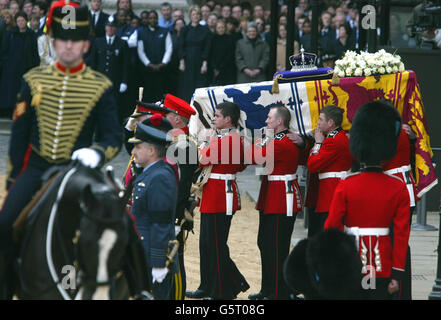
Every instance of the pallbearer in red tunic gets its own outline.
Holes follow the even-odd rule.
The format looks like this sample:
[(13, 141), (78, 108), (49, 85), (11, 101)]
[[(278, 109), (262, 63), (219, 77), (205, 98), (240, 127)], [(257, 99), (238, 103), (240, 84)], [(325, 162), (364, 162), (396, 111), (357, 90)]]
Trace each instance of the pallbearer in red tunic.
[(273, 139), (268, 136), (258, 140), (247, 153), (247, 160), (255, 164), (264, 164), (268, 172), (263, 176), (258, 201), (256, 208), (259, 212), (258, 246), (261, 254), (262, 275), (261, 288), (260, 292), (249, 296), (251, 300), (272, 299), (289, 299), (289, 292), (282, 274), (284, 262), (289, 253), (290, 241), (297, 212), (302, 209), (302, 200), (296, 174), (299, 160), (299, 147), (287, 136), (291, 116), (289, 110), (282, 106), (271, 107), (266, 121), (268, 134), (270, 129), (274, 135)]
[(374, 101), (366, 104), (359, 109), (353, 120), (350, 136), (350, 151), (361, 164), (361, 172), (350, 175), (340, 182), (335, 191), (328, 218), (325, 223), (325, 229), (337, 228), (355, 236), (363, 266), (362, 273), (371, 279), (361, 283), (369, 296), (374, 299), (390, 299), (399, 289), (399, 282), (402, 278), (404, 271), (410, 230), (409, 223), (409, 197), (406, 186), (401, 179), (383, 172), (380, 162), (391, 159), (395, 155), (398, 138), (401, 127), (401, 117), (395, 108), (385, 101)]
[(411, 163), (412, 152), (411, 151), (411, 143), (410, 141), (412, 132), (414, 136), (414, 134), (408, 125), (403, 125), (399, 136), (396, 155), (390, 160), (382, 164), (383, 169), (387, 174), (391, 174), (398, 177), (405, 182), (406, 186), (408, 190), (410, 201), (410, 207), (413, 208), (415, 207), (417, 200), (415, 183), (412, 172)]
[(218, 134), (212, 138), (208, 145), (201, 150), (200, 166), (212, 166), (209, 179), (203, 187), (200, 205), (201, 219), (199, 249), (200, 253), (200, 268), (201, 282), (197, 290), (187, 292), (186, 296), (192, 298), (225, 299), (229, 300), (235, 298), (240, 291), (244, 292), (250, 287), (230, 257), (227, 241), (232, 218), (236, 211), (240, 209), (240, 196), (236, 181), (236, 173), (244, 170), (246, 166), (243, 157), (243, 141), (236, 129), (240, 114), (240, 109), (235, 103), (225, 102), (216, 106), (214, 121)]
[[(384, 171), (388, 174), (392, 174), (403, 180), (406, 185), (409, 194), (410, 204), (410, 223), (411, 223), (414, 210), (418, 199), (416, 195), (416, 189), (411, 166), (413, 154), (412, 150), (412, 146), (416, 139), (415, 134), (409, 125), (405, 124), (404, 123), (399, 137), (396, 156), (382, 165)], [(405, 271), (405, 275), (401, 283), (400, 298), (406, 300), (412, 300), (411, 271), (411, 256), (410, 245), (408, 248)]]
[(349, 150), (348, 139), (346, 133), (341, 127), (343, 116), (343, 110), (334, 105), (330, 105), (323, 108), (320, 113), (316, 131), (315, 132), (315, 144), (312, 149), (307, 162), (307, 168), (310, 173), (317, 173), (319, 181), (318, 191), (318, 195), (315, 212), (309, 216), (308, 237), (312, 236), (323, 229), (323, 225), (328, 215), (329, 206), (331, 202), (335, 189), (340, 181), (351, 167), (353, 160)]

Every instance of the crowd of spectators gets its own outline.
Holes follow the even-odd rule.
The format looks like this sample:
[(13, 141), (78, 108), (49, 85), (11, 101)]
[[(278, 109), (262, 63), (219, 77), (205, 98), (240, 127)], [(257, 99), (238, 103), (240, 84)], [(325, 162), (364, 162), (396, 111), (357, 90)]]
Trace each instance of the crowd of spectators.
[[(126, 96), (122, 101), (132, 107), (140, 86), (146, 90), (154, 84), (163, 83), (156, 87), (157, 94), (171, 93), (189, 101), (195, 89), (201, 87), (268, 80), (273, 77), (268, 71), (271, 38), (270, 27), (271, 11), (260, 4), (252, 5), (252, 1), (231, 0), (228, 4), (220, 4), (213, 0), (205, 1), (203, 5), (190, 7), (188, 11), (173, 7), (168, 3), (163, 3), (156, 14), (156, 25), (150, 11), (142, 11), (138, 16), (133, 10), (131, 0), (118, 0), (112, 17), (116, 20), (116, 36), (127, 42), (127, 52), (129, 81), (119, 93)], [(22, 75), (31, 68), (38, 65), (44, 56), (44, 64), (54, 63), (55, 58), (44, 33), (47, 12), (51, 0), (0, 0), (0, 71), (1, 75), (0, 94), (0, 112), (3, 116), (11, 114), (19, 88)], [(358, 11), (354, 3), (347, 0), (333, 1), (321, 1), (319, 28), (320, 64), (325, 65), (329, 60), (341, 57), (345, 49), (356, 49), (358, 33)], [(153, 30), (160, 28), (166, 29), (170, 35), (172, 50), (169, 58), (156, 65), (149, 64), (148, 48), (139, 51), (137, 37), (146, 28)], [(295, 37), (293, 54), (297, 54), (302, 45), (306, 52), (310, 51), (311, 23), (312, 12), (308, 0), (299, 0), (295, 9)], [(287, 4), (280, 0), (278, 19), (277, 60), (277, 71), (289, 69), (285, 64), (287, 25)], [(89, 0), (94, 28), (94, 35), (91, 39), (92, 52), (96, 39), (106, 36), (105, 24), (109, 16), (101, 10), (101, 0)], [(156, 81), (146, 79), (148, 72)], [(142, 52), (147, 56), (147, 60), (143, 59)], [(86, 58), (90, 66), (91, 59)], [(98, 12), (104, 17), (100, 18)]]

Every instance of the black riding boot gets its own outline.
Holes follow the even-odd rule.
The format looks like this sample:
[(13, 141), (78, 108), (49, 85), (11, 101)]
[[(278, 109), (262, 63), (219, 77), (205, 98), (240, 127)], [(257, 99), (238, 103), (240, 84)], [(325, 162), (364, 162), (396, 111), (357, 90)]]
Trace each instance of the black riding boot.
[(124, 268), (125, 273), (129, 286), (130, 294), (134, 299), (143, 300), (152, 300), (153, 298), (151, 294), (150, 294), (152, 286), (145, 257), (144, 249), (140, 240), (136, 240), (131, 242), (128, 247), (127, 258), (126, 260), (127, 262)]
[(0, 251), (0, 300), (11, 300), (13, 296), (14, 292), (14, 284), (16, 277), (13, 268), (13, 261), (10, 254), (5, 253)]

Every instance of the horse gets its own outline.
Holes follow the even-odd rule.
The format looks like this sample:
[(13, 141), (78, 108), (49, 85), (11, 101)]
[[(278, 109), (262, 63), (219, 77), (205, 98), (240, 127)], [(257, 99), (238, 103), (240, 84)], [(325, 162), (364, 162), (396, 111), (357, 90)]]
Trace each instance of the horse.
[(128, 229), (133, 223), (125, 208), (128, 196), (118, 186), (114, 179), (100, 170), (87, 167), (75, 161), (53, 176), (53, 181), (30, 211), (22, 230), (21, 243), (16, 266), (18, 281), (15, 293), (19, 299), (62, 299), (66, 300), (81, 299), (128, 299), (130, 295), (127, 280), (124, 273), (124, 261), (129, 239)]

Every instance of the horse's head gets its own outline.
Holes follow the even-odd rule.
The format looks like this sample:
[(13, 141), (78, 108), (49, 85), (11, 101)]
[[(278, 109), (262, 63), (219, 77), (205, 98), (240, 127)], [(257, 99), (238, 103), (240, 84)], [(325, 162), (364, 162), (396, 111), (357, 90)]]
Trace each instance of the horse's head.
[(128, 223), (127, 214), (125, 211), (125, 204), (114, 185), (105, 179), (92, 183), (88, 183), (81, 188), (80, 196), (78, 200), (82, 215), (77, 233), (76, 256), (80, 271), (80, 290), (78, 298), (85, 299), (107, 299), (111, 298), (110, 289), (114, 281), (121, 273), (124, 256), (128, 242)]

